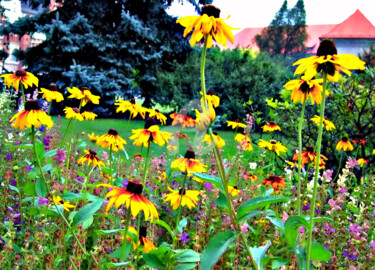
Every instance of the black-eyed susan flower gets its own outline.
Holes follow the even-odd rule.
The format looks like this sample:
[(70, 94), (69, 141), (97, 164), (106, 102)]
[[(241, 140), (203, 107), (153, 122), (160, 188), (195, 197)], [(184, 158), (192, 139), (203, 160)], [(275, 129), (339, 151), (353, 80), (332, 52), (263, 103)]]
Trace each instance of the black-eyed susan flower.
[(118, 112), (122, 112), (124, 113), (129, 110), (131, 118), (135, 118), (138, 114), (141, 115), (142, 118), (145, 119), (146, 111), (146, 109), (141, 106), (137, 104), (134, 98), (131, 98), (130, 101), (122, 100), (123, 99), (117, 100), (116, 99), (115, 105), (119, 107), (116, 110), (117, 114)]
[(186, 134), (181, 133), (183, 132), (177, 132), (171, 135), (176, 138), (184, 139), (190, 137)]
[(167, 148), (170, 152), (171, 151), (177, 150), (177, 146), (173, 144), (168, 144)]
[(214, 121), (216, 117), (216, 113), (211, 103), (208, 103), (207, 106), (205, 105), (203, 101), (201, 101), (201, 106), (202, 112), (198, 111), (197, 109), (195, 110), (196, 114), (196, 129), (200, 131), (204, 131), (208, 129), (208, 128)]
[[(326, 118), (328, 117), (324, 117), (323, 120), (323, 126), (327, 129), (325, 130), (330, 131), (334, 129), (335, 129), (335, 125), (331, 121)], [(312, 118), (311, 117), (311, 121), (317, 124), (318, 128), (320, 124), (320, 116), (316, 115)]]
[(56, 84), (50, 84), (49, 88), (48, 89), (44, 88), (41, 88), (39, 93), (42, 94), (42, 98), (47, 100), (49, 102), (53, 101), (53, 100), (59, 103), (60, 102), (64, 100), (63, 94), (59, 92)]
[(342, 149), (345, 151), (352, 151), (354, 148), (349, 139), (347, 136), (343, 136), (341, 140), (338, 142), (336, 146), (336, 150), (338, 150), (338, 151)]
[(71, 94), (68, 98), (75, 98), (79, 100), (82, 100), (82, 106), (84, 106), (90, 101), (94, 104), (99, 104), (99, 102), (100, 96), (93, 95), (88, 87), (81, 87), (81, 89), (76, 88), (78, 87), (73, 87), (71, 88), (67, 87), (68, 92)]
[(165, 202), (170, 202), (173, 209), (174, 210), (178, 209), (181, 204), (182, 207), (186, 206), (190, 209), (196, 206), (200, 192), (195, 190), (188, 190), (180, 188), (179, 190), (172, 190), (172, 189), (168, 187), (171, 193), (165, 195)]
[(247, 174), (243, 177), (247, 180), (251, 180), (252, 182), (256, 182), (258, 179), (259, 178), (255, 175), (251, 173)]
[(68, 119), (76, 119), (80, 121), (82, 121), (84, 120), (83, 116), (79, 113), (79, 109), (77, 108), (76, 108), (67, 107), (62, 110), (65, 112), (65, 117)]
[(106, 184), (102, 184), (99, 186), (104, 186), (112, 189), (106, 194), (106, 198), (110, 198), (106, 210), (106, 214), (114, 203), (116, 208), (118, 208), (125, 203), (126, 204), (126, 208), (131, 210), (133, 217), (136, 217), (140, 211), (143, 211), (146, 220), (151, 219), (151, 222), (154, 218), (159, 219), (158, 213), (153, 203), (142, 195), (143, 185), (135, 181), (129, 181), (126, 188), (122, 188)]
[(305, 73), (306, 80), (312, 79), (317, 73), (321, 72), (327, 74), (327, 78), (331, 81), (336, 82), (340, 79), (340, 70), (350, 76), (351, 74), (350, 70), (365, 70), (365, 62), (361, 60), (356, 56), (348, 54), (337, 55), (337, 49), (333, 40), (326, 39), (321, 41), (317, 52), (317, 56), (313, 56), (296, 61), (293, 65), (298, 65), (295, 74)]
[(148, 118), (145, 123), (144, 128), (145, 129), (140, 129), (132, 130), (133, 135), (129, 139), (134, 140), (133, 144), (139, 146), (144, 145), (142, 146), (148, 147), (149, 143), (153, 142), (161, 146), (168, 142), (169, 138), (172, 134), (168, 132), (163, 132), (159, 130), (159, 128), (156, 124), (155, 119), (151, 118)]
[(279, 156), (280, 156), (280, 152), (286, 152), (287, 150), (288, 149), (284, 146), (283, 146), (281, 142), (278, 142), (274, 140), (272, 140), (269, 142), (266, 141), (262, 139), (260, 139), (260, 141), (258, 144), (258, 146), (262, 148), (266, 148), (271, 151), (273, 151)]
[(368, 163), (369, 161), (367, 159), (361, 158), (357, 160), (361, 168), (362, 166), (363, 168), (363, 165)]
[(84, 111), (86, 112), (81, 113), (82, 117), (86, 120), (94, 120), (98, 115), (90, 111)]
[(88, 136), (91, 142), (93, 143), (97, 143), (98, 139), (99, 139), (99, 135), (95, 135), (93, 131), (90, 135), (89, 133)]
[(352, 140), (352, 143), (359, 144), (363, 146), (365, 146), (367, 142), (365, 139), (365, 137), (363, 133), (358, 133), (360, 134), (355, 135), (355, 139)]
[(163, 126), (164, 124), (165, 126), (167, 118), (164, 114), (160, 113), (161, 112), (157, 109), (153, 110), (152, 109), (148, 109), (147, 112), (149, 113), (149, 117), (151, 118), (155, 118), (159, 120)]
[(227, 44), (227, 39), (232, 43), (234, 43), (234, 37), (231, 31), (233, 28), (229, 26), (225, 23), (223, 19), (219, 18), (220, 14), (220, 10), (212, 5), (206, 5), (202, 7), (201, 16), (187, 16), (179, 19), (175, 22), (180, 24), (185, 27), (184, 36), (185, 37), (194, 29), (190, 39), (190, 44), (192, 47), (203, 38), (204, 38), (207, 43), (207, 48), (211, 48), (213, 44), (213, 37), (216, 41), (216, 42), (224, 46), (228, 45)]
[[(220, 98), (218, 96), (214, 95), (213, 91), (212, 90), (208, 90), (210, 91), (207, 91), (206, 96), (207, 102), (211, 103), (215, 108), (219, 106), (220, 102)], [(203, 92), (201, 92), (199, 93), (203, 96)], [(203, 102), (203, 97), (201, 98), (201, 102)]]
[(292, 80), (285, 84), (284, 87), (285, 88), (292, 91), (291, 96), (292, 101), (295, 103), (299, 102), (301, 99), (301, 103), (305, 103), (311, 96), (311, 103), (313, 104), (315, 103), (320, 104), (322, 100), (322, 93), (323, 89), (321, 84), (323, 81), (323, 79), (307, 79), (306, 76), (301, 76), (301, 79)]
[(84, 164), (86, 161), (88, 166), (92, 163), (94, 167), (99, 167), (100, 170), (101, 168), (101, 166), (105, 166), (103, 162), (97, 157), (97, 153), (95, 151), (91, 150), (84, 150), (85, 154), (85, 155), (78, 159), (77, 163), (80, 164)]
[(268, 186), (272, 186), (272, 187), (274, 190), (282, 188), (285, 188), (285, 179), (275, 175), (271, 175), (269, 174), (267, 178), (262, 181), (262, 185)]
[[(225, 145), (225, 141), (219, 136), (217, 132), (213, 132), (212, 138), (213, 137), (214, 144), (219, 148), (223, 148)], [(210, 135), (208, 134), (206, 134), (202, 142), (206, 142), (209, 145), (211, 145), (212, 141), (212, 139)]]
[(59, 196), (53, 196), (53, 201), (54, 201), (56, 205), (62, 205), (64, 210), (69, 212), (70, 210), (68, 209), (72, 208), (75, 208), (75, 206), (71, 204), (70, 203), (65, 201)]
[(33, 85), (38, 86), (38, 78), (31, 73), (26, 71), (22, 69), (18, 69), (15, 73), (1, 75), (0, 77), (4, 78), (4, 83), (6, 84), (9, 89), (11, 85), (12, 85), (18, 92), (20, 83), (22, 84), (25, 89), (27, 89)]
[(239, 133), (235, 135), (235, 140), (240, 143), (240, 145), (244, 150), (251, 151), (253, 150), (253, 148), (251, 144), (251, 141), (249, 137), (243, 134)]
[(103, 135), (98, 139), (97, 144), (103, 148), (108, 148), (108, 147), (112, 150), (117, 152), (119, 150), (123, 150), (124, 148), (124, 144), (127, 144), (127, 142), (122, 138), (118, 135), (118, 131), (114, 129), (109, 129), (108, 133)]
[[(301, 165), (303, 166), (308, 163), (313, 162), (315, 166), (316, 165), (317, 159), (317, 153), (314, 152), (314, 147), (310, 146), (307, 146), (305, 151), (304, 149), (301, 154)], [(323, 155), (320, 155), (321, 159), (319, 164), (319, 168), (322, 169), (325, 167), (325, 163), (324, 160), (328, 160), (328, 158)], [(299, 153), (295, 153), (293, 157), (293, 160), (298, 160), (299, 158)]]
[(238, 196), (241, 192), (241, 190), (239, 190), (237, 186), (230, 186), (229, 184), (228, 188), (228, 192), (232, 195), (230, 196), (234, 197)]
[(53, 122), (46, 112), (40, 109), (39, 102), (33, 100), (26, 101), (24, 110), (18, 113), (11, 118), (9, 122), (13, 122), (15, 119), (15, 122), (11, 125), (16, 128), (21, 128), (19, 129), (24, 130), (25, 126), (29, 128), (31, 128), (31, 126), (38, 127), (42, 125), (44, 125), (50, 128), (53, 126)]
[[(128, 235), (126, 240), (134, 242), (133, 243), (133, 247), (135, 251), (140, 245), (143, 249), (144, 254), (145, 253), (149, 253), (151, 251), (155, 249), (157, 249), (150, 239), (147, 238), (147, 228), (142, 226), (139, 233), (140, 235), (138, 238), (138, 243), (135, 243)], [(128, 231), (136, 236), (138, 235), (137, 231), (132, 227), (130, 227), (129, 226)]]
[(194, 127), (195, 125), (195, 120), (191, 117), (187, 115), (187, 111), (184, 109), (183, 109), (179, 112), (181, 113), (174, 113), (170, 114), (170, 118), (173, 119), (172, 124), (172, 125), (176, 125), (181, 124), (182, 126), (182, 128), (189, 127)]
[(240, 120), (238, 119), (235, 120), (237, 121), (227, 121), (227, 125), (228, 127), (232, 127), (232, 129), (243, 128), (247, 127), (246, 126), (246, 124), (240, 123)]
[(275, 123), (274, 121), (271, 121), (266, 124), (267, 125), (262, 126), (263, 132), (273, 132), (278, 130), (281, 131), (281, 130), (280, 126)]
[(171, 163), (171, 168), (177, 168), (181, 171), (186, 172), (194, 172), (201, 173), (206, 171), (206, 165), (204, 165), (197, 159), (195, 159), (195, 155), (194, 151), (188, 150), (187, 150), (184, 157), (183, 158), (179, 158), (175, 160)]

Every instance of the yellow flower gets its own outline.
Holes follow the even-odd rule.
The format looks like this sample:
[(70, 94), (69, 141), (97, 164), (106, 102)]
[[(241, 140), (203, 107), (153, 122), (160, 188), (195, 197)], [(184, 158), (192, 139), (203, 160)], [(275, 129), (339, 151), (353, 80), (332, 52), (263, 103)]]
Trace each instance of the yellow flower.
[[(208, 90), (210, 91), (207, 91), (206, 96), (207, 101), (212, 104), (215, 108), (219, 106), (220, 102), (220, 98), (218, 96), (214, 95), (213, 91), (212, 90)], [(203, 96), (203, 92), (201, 92), (199, 93)], [(201, 98), (201, 102), (203, 102), (203, 97)]]
[(363, 70), (365, 69), (365, 62), (361, 60), (356, 56), (348, 54), (337, 55), (337, 50), (335, 44), (333, 40), (326, 39), (321, 42), (317, 52), (317, 56), (313, 56), (306, 58), (300, 59), (292, 65), (299, 65), (296, 70), (295, 74), (305, 73), (306, 80), (311, 80), (317, 73), (322, 72), (327, 74), (327, 78), (333, 82), (337, 82), (340, 77), (340, 70), (350, 76), (351, 74), (350, 70), (354, 70), (358, 69)]
[(270, 132), (277, 131), (277, 130), (281, 131), (281, 130), (280, 126), (275, 123), (274, 121), (270, 121), (270, 122), (263, 126), (262, 125), (263, 132)]
[(48, 100), (46, 101), (50, 102), (53, 100), (54, 100), (59, 103), (60, 102), (64, 100), (63, 94), (59, 92), (57, 86), (54, 84), (50, 84), (49, 89), (43, 88), (39, 89), (42, 90), (38, 93), (43, 94), (42, 97), (42, 98)]
[(78, 87), (73, 87), (71, 88), (67, 87), (68, 92), (71, 94), (68, 98), (75, 98), (79, 100), (82, 100), (82, 106), (84, 106), (90, 101), (94, 104), (99, 104), (99, 102), (100, 96), (93, 95), (88, 87), (81, 87), (81, 89), (76, 88)]
[(253, 147), (252, 147), (250, 138), (247, 136), (239, 133), (235, 136), (235, 140), (240, 143), (241, 146), (244, 150), (251, 151), (253, 150)]
[[(334, 126), (333, 122), (329, 121), (327, 118), (328, 117), (324, 117), (323, 122), (323, 126), (327, 129), (325, 130), (330, 131), (334, 129), (335, 129), (335, 124)], [(310, 120), (312, 121), (318, 125), (319, 128), (320, 122), (320, 116), (316, 115)]]
[(185, 205), (190, 209), (196, 206), (198, 199), (198, 195), (201, 193), (198, 191), (181, 189), (177, 190), (172, 190), (172, 189), (168, 187), (168, 189), (172, 192), (170, 193), (165, 195), (165, 202), (170, 202), (173, 209), (174, 210), (178, 209), (180, 205), (180, 200), (182, 208)]
[(237, 195), (241, 193), (241, 189), (240, 191), (237, 186), (232, 186), (228, 185), (228, 191), (232, 196), (233, 197), (239, 196)]
[(372, 154), (374, 154), (375, 156), (375, 150), (374, 148)]
[(227, 25), (223, 20), (219, 18), (220, 14), (220, 10), (212, 5), (206, 5), (202, 7), (201, 16), (187, 16), (179, 19), (175, 22), (180, 24), (185, 27), (184, 36), (185, 37), (194, 29), (190, 39), (190, 44), (192, 47), (204, 37), (207, 42), (207, 48), (211, 48), (213, 44), (213, 37), (216, 41), (216, 42), (225, 46), (227, 45), (227, 39), (229, 39), (231, 43), (234, 43), (234, 37), (231, 31), (233, 28)]
[(172, 144), (169, 144), (167, 147), (168, 150), (171, 151), (177, 150), (177, 146)]
[(31, 128), (31, 126), (39, 127), (42, 125), (44, 125), (50, 128), (53, 126), (53, 122), (49, 116), (48, 117), (47, 113), (40, 109), (38, 101), (30, 100), (25, 102), (25, 110), (22, 111), (18, 113), (11, 118), (9, 122), (14, 122), (12, 121), (17, 120), (11, 125), (15, 128), (19, 128), (24, 131), (25, 126), (29, 128)]
[(246, 124), (240, 123), (240, 120), (238, 119), (235, 121), (227, 121), (228, 127), (232, 127), (232, 129), (241, 128), (245, 128), (246, 126)]
[(64, 200), (62, 200), (60, 196), (53, 196), (53, 200), (56, 204), (57, 205), (62, 205), (64, 210), (69, 212), (70, 211), (69, 208), (74, 208), (76, 207), (68, 202), (64, 202)]
[(201, 173), (206, 171), (206, 165), (204, 165), (197, 159), (195, 159), (195, 154), (192, 150), (187, 150), (183, 158), (179, 158), (175, 160), (171, 163), (171, 168), (177, 168), (181, 171), (186, 172), (194, 172)]
[(97, 153), (95, 151), (91, 150), (84, 150), (85, 154), (84, 156), (79, 159), (78, 159), (77, 163), (80, 164), (82, 164), (86, 162), (87, 160), (87, 165), (89, 166), (92, 162), (94, 167), (99, 167), (100, 170), (101, 168), (101, 166), (105, 166), (103, 162), (97, 157)]
[(119, 150), (123, 150), (124, 148), (123, 144), (127, 144), (125, 140), (119, 136), (118, 135), (118, 131), (114, 129), (109, 129), (108, 133), (103, 135), (98, 139), (97, 144), (103, 148), (107, 148), (108, 147), (112, 150), (117, 152)]
[(152, 118), (148, 118), (145, 124), (144, 129), (140, 129), (132, 130), (133, 135), (129, 138), (132, 140), (136, 140), (132, 144), (139, 146), (144, 145), (142, 146), (148, 147), (150, 142), (153, 142), (161, 146), (168, 142), (169, 138), (172, 134), (168, 132), (163, 132), (159, 130), (159, 128), (156, 124), (155, 120)]
[(280, 156), (280, 152), (286, 152), (287, 150), (288, 149), (279, 142), (274, 141), (276, 140), (270, 140), (272, 141), (268, 142), (262, 139), (260, 139), (260, 141), (258, 144), (258, 146), (262, 148), (266, 148), (271, 151), (273, 151), (279, 156)]
[(211, 103), (209, 103), (207, 104), (208, 108), (205, 106), (203, 101), (201, 99), (201, 104), (202, 112), (200, 112), (197, 110), (195, 110), (196, 114), (196, 127), (199, 131), (203, 131), (207, 130), (209, 126), (213, 123), (216, 117), (216, 114), (214, 109)]
[(342, 149), (345, 151), (352, 151), (354, 148), (347, 136), (343, 136), (341, 140), (337, 143), (336, 148), (338, 151)]
[[(157, 249), (153, 243), (147, 237), (147, 228), (142, 226), (140, 229), (140, 235), (138, 238), (138, 243), (135, 243), (133, 240), (133, 247), (135, 251), (141, 244), (144, 253), (148, 253), (153, 250)], [(138, 235), (137, 232), (133, 227), (129, 227), (128, 230), (128, 231), (136, 236)], [(130, 241), (132, 241), (132, 239), (128, 236), (127, 235), (127, 240)]]
[(362, 166), (363, 168), (363, 165), (368, 163), (369, 161), (363, 158), (361, 158), (357, 160), (361, 168)]
[(171, 119), (173, 119), (172, 124), (172, 125), (176, 125), (181, 124), (182, 126), (182, 128), (189, 127), (194, 127), (195, 123), (195, 120), (191, 117), (187, 115), (187, 111), (184, 109), (183, 109), (179, 112), (181, 113), (174, 113), (170, 114)]
[(322, 93), (323, 89), (321, 85), (323, 81), (323, 79), (309, 79), (308, 80), (306, 76), (301, 76), (301, 79), (292, 80), (285, 84), (284, 87), (288, 90), (292, 90), (291, 97), (292, 101), (295, 103), (299, 102), (301, 99), (301, 103), (305, 103), (311, 95), (311, 103), (314, 104), (315, 102), (319, 105), (322, 100)]
[[(303, 166), (308, 163), (313, 162), (314, 162), (314, 165), (316, 165), (317, 159), (317, 153), (314, 152), (314, 147), (310, 146), (307, 146), (306, 149), (301, 152), (301, 165)], [(323, 160), (328, 160), (328, 158), (323, 155), (320, 155), (320, 160), (319, 167), (320, 169), (324, 169), (325, 167), (325, 161)], [(293, 160), (298, 160), (299, 158), (299, 153), (295, 153), (293, 157)]]
[(68, 119), (76, 119), (80, 121), (83, 121), (84, 120), (82, 115), (79, 112), (78, 108), (75, 108), (67, 107), (62, 110), (64, 111), (66, 115), (65, 117)]
[(126, 204), (126, 208), (130, 210), (134, 218), (136, 217), (140, 211), (144, 211), (145, 220), (151, 218), (151, 222), (155, 218), (159, 219), (158, 213), (153, 203), (142, 195), (143, 185), (138, 183), (135, 181), (129, 181), (126, 188), (121, 188), (116, 186), (112, 186), (107, 184), (101, 184), (98, 186), (104, 186), (113, 189), (106, 194), (106, 198), (111, 197), (107, 205), (106, 212), (107, 213), (114, 203), (116, 208), (120, 206), (125, 203)]
[(86, 120), (94, 120), (98, 115), (90, 111), (84, 111), (86, 112), (81, 113), (82, 117)]
[[(225, 142), (220, 136), (219, 137), (217, 132), (213, 132), (213, 138), (215, 145), (219, 148), (223, 148), (225, 146)], [(208, 134), (206, 134), (202, 142), (207, 142), (208, 145), (211, 145), (212, 141), (211, 136)]]
[(149, 117), (151, 118), (155, 118), (156, 116), (156, 119), (160, 120), (161, 124), (164, 125), (166, 124), (167, 117), (163, 114), (157, 109), (153, 110), (152, 109), (148, 109), (147, 112), (149, 113)]
[(88, 136), (91, 142), (93, 143), (97, 143), (98, 139), (99, 139), (99, 135), (96, 135), (96, 137), (93, 131), (90, 135), (89, 133)]
[(129, 101), (121, 100), (116, 100), (115, 105), (118, 106), (119, 106), (116, 110), (117, 114), (118, 112), (122, 112), (124, 113), (129, 110), (131, 118), (135, 118), (139, 113), (143, 119), (145, 119), (146, 111), (146, 109), (141, 106), (137, 104), (134, 98), (133, 98)]
[(267, 186), (272, 186), (272, 187), (275, 191), (280, 189), (281, 188), (285, 188), (286, 185), (285, 180), (285, 179), (275, 175), (273, 175), (267, 174), (268, 178), (264, 179), (261, 184)]
[(12, 84), (17, 91), (19, 90), (19, 86), (20, 82), (24, 87), (26, 89), (33, 85), (38, 86), (38, 78), (31, 73), (25, 71), (21, 69), (17, 70), (15, 73), (8, 74), (4, 74), (0, 76), (4, 78), (4, 82), (7, 86), (9, 89)]

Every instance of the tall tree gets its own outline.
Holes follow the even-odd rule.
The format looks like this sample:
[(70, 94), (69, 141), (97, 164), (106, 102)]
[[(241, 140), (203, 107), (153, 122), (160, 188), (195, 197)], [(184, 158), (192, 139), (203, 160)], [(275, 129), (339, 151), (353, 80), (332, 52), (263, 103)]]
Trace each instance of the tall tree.
[(288, 8), (287, 0), (285, 0), (269, 26), (262, 30), (261, 34), (256, 35), (255, 39), (261, 51), (276, 54), (301, 53), (306, 51), (306, 48), (304, 44), (308, 37), (306, 30), (306, 14), (303, 0), (298, 0), (296, 4), (293, 8), (289, 9)]

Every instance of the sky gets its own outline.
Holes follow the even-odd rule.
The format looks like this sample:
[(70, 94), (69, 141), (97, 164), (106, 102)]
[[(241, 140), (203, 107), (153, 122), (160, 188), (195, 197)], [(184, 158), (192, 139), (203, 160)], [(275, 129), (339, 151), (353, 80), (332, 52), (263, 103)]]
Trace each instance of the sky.
[[(279, 10), (285, 0), (214, 0), (212, 4), (221, 9), (221, 18), (225, 18), (230, 15), (232, 16), (226, 21), (228, 25), (239, 28), (254, 27), (261, 27), (268, 26), (274, 17), (275, 13)], [(375, 24), (375, 0), (305, 0), (306, 20), (308, 25), (327, 24), (338, 24), (344, 21), (358, 9), (367, 17), (374, 26)], [(168, 12), (170, 14), (179, 17), (191, 15), (196, 15), (194, 7), (186, 1), (184, 5), (178, 4), (178, 1), (174, 1), (174, 3)], [(293, 7), (298, 0), (288, 0), (288, 6)]]

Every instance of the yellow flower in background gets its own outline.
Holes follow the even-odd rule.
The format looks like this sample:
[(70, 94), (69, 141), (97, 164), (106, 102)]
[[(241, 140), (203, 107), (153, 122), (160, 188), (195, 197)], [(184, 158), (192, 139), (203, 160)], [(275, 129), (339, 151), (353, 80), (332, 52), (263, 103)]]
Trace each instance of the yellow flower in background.
[(41, 88), (39, 93), (42, 94), (42, 98), (45, 99), (49, 102), (53, 101), (54, 100), (59, 103), (60, 102), (64, 100), (63, 94), (59, 92), (57, 87), (56, 84), (50, 84), (49, 89), (43, 88)]
[(68, 98), (75, 98), (79, 100), (82, 100), (82, 106), (84, 106), (90, 101), (94, 104), (99, 104), (99, 102), (100, 96), (93, 95), (88, 87), (81, 87), (81, 89), (76, 88), (78, 87), (73, 87), (71, 88), (67, 87), (68, 92), (71, 94)]
[[(225, 142), (220, 136), (219, 137), (217, 132), (213, 132), (213, 138), (215, 145), (219, 148), (223, 148), (225, 146)], [(208, 134), (206, 134), (202, 142), (206, 142), (209, 145), (211, 145), (212, 141), (212, 139), (210, 135)]]
[(107, 148), (108, 147), (112, 150), (117, 152), (119, 150), (123, 150), (124, 148), (123, 144), (127, 144), (127, 142), (122, 138), (118, 135), (118, 131), (114, 129), (109, 129), (108, 133), (103, 135), (98, 139), (97, 144), (103, 148)]
[(313, 56), (296, 61), (293, 65), (298, 65), (294, 75), (304, 73), (306, 80), (311, 80), (316, 74), (321, 72), (327, 74), (327, 78), (331, 81), (336, 82), (340, 79), (340, 70), (350, 76), (351, 74), (350, 70), (365, 70), (365, 62), (361, 60), (356, 56), (349, 54), (345, 54), (337, 55), (337, 49), (333, 40), (327, 39), (321, 41), (317, 52), (317, 56)]
[(134, 140), (133, 144), (138, 146), (142, 146), (148, 147), (149, 143), (153, 142), (161, 146), (167, 143), (168, 143), (169, 138), (172, 134), (168, 132), (163, 132), (159, 130), (159, 128), (156, 124), (155, 119), (151, 118), (148, 118), (145, 123), (144, 129), (138, 129), (132, 130), (133, 135), (129, 139)]
[(78, 159), (77, 163), (80, 164), (84, 164), (87, 160), (87, 166), (88, 166), (92, 163), (94, 167), (99, 167), (100, 170), (102, 165), (103, 166), (105, 167), (104, 163), (97, 157), (97, 153), (95, 151), (91, 150), (84, 150), (85, 154), (84, 156), (79, 159)]
[(97, 143), (98, 139), (100, 138), (99, 135), (95, 135), (93, 131), (90, 135), (89, 133), (88, 136), (91, 142), (93, 143)]
[(196, 114), (196, 127), (199, 131), (203, 131), (207, 130), (209, 126), (213, 123), (216, 117), (216, 114), (214, 109), (211, 103), (208, 103), (206, 108), (204, 101), (201, 100), (201, 106), (202, 112), (195, 110)]
[(147, 112), (149, 113), (149, 117), (151, 118), (155, 118), (159, 120), (163, 126), (164, 124), (165, 126), (167, 118), (164, 114), (160, 113), (161, 112), (157, 109), (153, 110), (154, 109), (148, 109)]
[[(142, 226), (140, 229), (140, 235), (138, 238), (138, 243), (136, 243), (128, 236), (127, 235), (127, 239), (130, 243), (131, 240), (133, 243), (133, 247), (135, 251), (141, 244), (144, 253), (148, 253), (153, 250), (156, 249), (157, 249), (153, 243), (147, 237), (147, 228)], [(128, 231), (136, 236), (138, 235), (136, 230), (132, 227), (130, 227), (129, 226)]]
[(30, 100), (25, 102), (25, 110), (22, 111), (18, 113), (11, 118), (9, 122), (13, 122), (15, 119), (15, 122), (11, 125), (15, 128), (19, 128), (23, 131), (25, 127), (31, 128), (31, 126), (38, 127), (42, 125), (44, 125), (50, 128), (53, 126), (53, 122), (46, 112), (40, 109), (38, 101)]
[(196, 206), (200, 192), (195, 190), (188, 190), (184, 189), (174, 190), (168, 187), (171, 193), (165, 195), (165, 202), (170, 202), (173, 209), (174, 210), (178, 209), (180, 205), (180, 200), (181, 202), (181, 207), (186, 206), (190, 209)]
[[(208, 90), (210, 91), (207, 91), (206, 96), (207, 102), (211, 103), (215, 108), (219, 106), (220, 102), (220, 98), (218, 96), (214, 95), (213, 91), (212, 90)], [(203, 93), (201, 90), (200, 94), (202, 95), (201, 102), (203, 102)]]
[(188, 150), (187, 150), (184, 157), (183, 158), (179, 158), (175, 160), (171, 163), (171, 168), (177, 168), (181, 171), (186, 172), (194, 172), (201, 173), (206, 171), (206, 165), (204, 165), (197, 159), (195, 159), (195, 155), (194, 151)]
[(122, 112), (124, 113), (129, 110), (131, 118), (135, 118), (139, 113), (143, 119), (145, 119), (146, 111), (146, 109), (141, 106), (137, 104), (134, 98), (133, 98), (129, 100), (131, 101), (120, 100), (122, 99), (116, 100), (115, 105), (119, 107), (116, 110), (117, 114), (118, 112)]
[(352, 151), (354, 148), (347, 136), (343, 136), (341, 140), (341, 141), (338, 142), (336, 146), (336, 150), (338, 150), (338, 151), (342, 149), (342, 150), (347, 151)]
[[(327, 129), (325, 130), (330, 131), (334, 129), (335, 129), (335, 124), (334, 126), (333, 122), (329, 121), (326, 116), (325, 118), (324, 116), (323, 121), (323, 126)], [(320, 116), (316, 115), (310, 120), (317, 124), (318, 128), (320, 124)]]
[(246, 124), (240, 123), (240, 120), (238, 119), (235, 121), (227, 121), (227, 125), (228, 127), (232, 127), (232, 129), (243, 128), (247, 127), (246, 126)]
[(194, 127), (195, 125), (195, 120), (191, 117), (187, 115), (187, 111), (184, 109), (183, 109), (179, 112), (181, 113), (174, 113), (170, 114), (171, 119), (173, 119), (172, 124), (172, 125), (176, 125), (181, 124), (182, 126), (182, 128), (189, 127)]
[(78, 108), (75, 108), (67, 107), (62, 110), (64, 111), (66, 115), (64, 116), (68, 119), (76, 119), (80, 121), (83, 121), (84, 119), (83, 117), (79, 112)]
[(62, 205), (64, 210), (68, 212), (71, 211), (68, 209), (72, 208), (74, 208), (76, 207), (68, 202), (66, 202), (59, 196), (53, 196), (53, 201), (54, 201), (56, 205)]
[(258, 144), (259, 147), (263, 148), (267, 148), (268, 150), (273, 151), (279, 156), (280, 156), (280, 152), (286, 152), (287, 150), (288, 149), (284, 146), (283, 146), (281, 142), (277, 142), (274, 140), (270, 140), (272, 141), (268, 142), (262, 139), (260, 139), (260, 141)]
[(284, 87), (288, 90), (292, 90), (291, 97), (292, 101), (295, 103), (299, 102), (301, 99), (301, 103), (305, 103), (311, 96), (311, 103), (313, 104), (315, 103), (320, 104), (322, 100), (322, 93), (323, 89), (321, 84), (323, 81), (323, 79), (309, 79), (308, 80), (306, 76), (301, 76), (301, 79), (292, 80), (285, 84)]
[(213, 44), (213, 37), (216, 42), (226, 47), (228, 39), (232, 43), (234, 43), (234, 36), (231, 30), (234, 29), (226, 24), (223, 19), (219, 18), (220, 14), (220, 10), (212, 5), (206, 5), (202, 7), (201, 16), (187, 16), (179, 19), (175, 22), (180, 24), (185, 27), (184, 36), (185, 37), (194, 29), (190, 39), (190, 44), (192, 47), (204, 37), (207, 42), (207, 48), (211, 48)]
[[(301, 165), (303, 166), (308, 163), (313, 162), (314, 162), (314, 165), (316, 165), (317, 159), (317, 153), (314, 152), (314, 147), (310, 146), (306, 146), (306, 150), (303, 150), (301, 153)], [(320, 169), (324, 169), (325, 167), (325, 161), (323, 160), (327, 160), (329, 159), (325, 156), (321, 154), (320, 157), (319, 167)], [(295, 153), (293, 156), (293, 160), (298, 160), (299, 158), (299, 153)]]
[(232, 186), (228, 185), (228, 192), (232, 195), (230, 196), (234, 197), (238, 196), (241, 192), (241, 190), (239, 190), (237, 186)]
[(281, 131), (281, 130), (280, 126), (275, 123), (274, 121), (271, 121), (266, 124), (267, 125), (262, 126), (263, 132), (273, 132), (278, 130)]
[(38, 78), (31, 73), (27, 72), (22, 69), (18, 69), (15, 73), (1, 75), (0, 77), (4, 78), (4, 85), (5, 83), (9, 89), (11, 85), (17, 90), (18, 92), (20, 83), (22, 84), (25, 89), (27, 89), (33, 85), (38, 86)]
[(241, 146), (244, 150), (251, 151), (253, 150), (253, 148), (251, 144), (251, 141), (249, 137), (243, 134), (239, 133), (235, 136), (235, 140), (240, 143)]
[(177, 150), (177, 146), (172, 144), (168, 144), (167, 148), (170, 152), (171, 151)]
[(369, 161), (367, 159), (361, 158), (357, 160), (361, 168), (362, 166), (363, 168), (363, 165), (368, 163)]
[(82, 117), (86, 120), (94, 120), (98, 115), (90, 111), (84, 111), (86, 112), (81, 113)]

